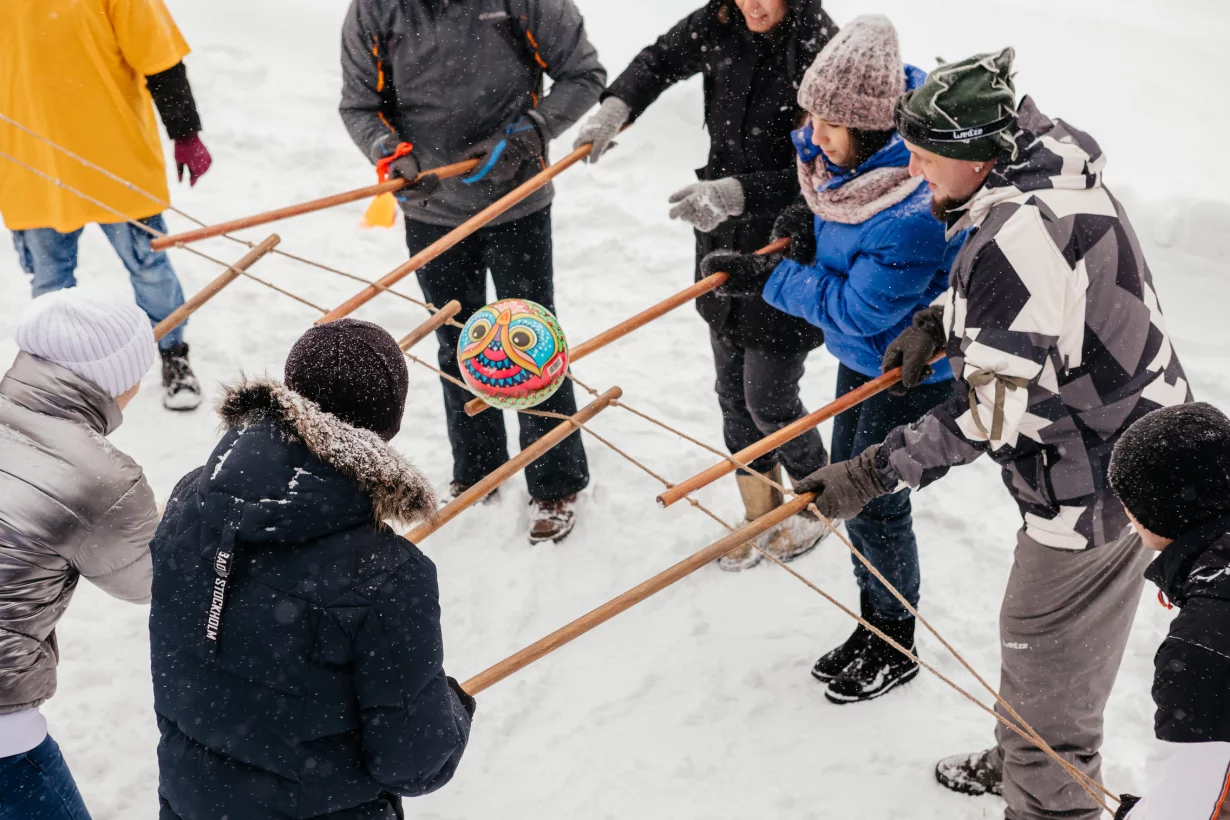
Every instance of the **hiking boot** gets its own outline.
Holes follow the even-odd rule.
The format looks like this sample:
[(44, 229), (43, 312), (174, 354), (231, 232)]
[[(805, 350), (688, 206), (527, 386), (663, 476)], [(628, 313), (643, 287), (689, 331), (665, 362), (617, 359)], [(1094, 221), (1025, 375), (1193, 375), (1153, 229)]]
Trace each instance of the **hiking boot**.
[[(771, 512), (783, 503), (782, 493), (757, 477), (749, 475), (737, 475), (736, 480), (745, 508), (746, 515), (738, 525), (738, 529)], [(766, 548), (774, 530), (770, 530), (743, 544), (717, 559), (717, 563), (720, 569), (728, 571), (740, 571), (754, 567), (762, 560), (763, 556), (755, 547)], [(765, 476), (780, 484), (780, 467), (775, 465)]]
[(202, 402), (201, 388), (190, 366), (188, 359), (189, 346), (182, 342), (167, 349), (160, 349), (162, 361), (162, 382), (164, 390), (163, 404), (166, 409), (177, 411), (188, 411), (196, 409)]
[[(831, 703), (842, 704), (867, 701), (883, 696), (893, 689), (914, 679), (918, 674), (920, 666), (912, 659), (907, 657), (878, 636), (868, 630), (866, 647), (828, 686), (824, 694)], [(864, 618), (916, 655), (916, 647), (914, 641), (915, 619), (911, 617), (901, 621), (888, 620), (877, 617)]]
[(977, 753), (956, 755), (942, 759), (936, 766), (935, 775), (938, 782), (951, 791), (974, 796), (989, 794), (1003, 796), (1003, 781), (1002, 758), (995, 747)]
[(817, 518), (809, 511), (803, 511), (791, 517), (768, 532), (768, 540), (765, 550), (783, 563), (787, 563), (812, 551), (832, 532), (829, 526)]
[[(446, 492), (438, 493), (438, 506), (442, 508), (453, 502), (473, 486), (455, 480), (450, 482)], [(477, 503), (482, 505), (486, 505), (498, 499), (499, 491), (498, 487), (488, 494)]]
[(529, 539), (531, 544), (549, 541), (559, 543), (574, 529), (578, 496), (574, 494), (557, 500), (549, 500), (531, 499), (531, 509)]
[[(841, 645), (822, 656), (813, 666), (811, 673), (814, 678), (825, 683), (831, 683), (856, 659), (866, 652), (872, 633), (860, 622), (850, 637)], [(860, 594), (860, 608), (865, 620), (871, 612), (870, 599), (866, 591)]]

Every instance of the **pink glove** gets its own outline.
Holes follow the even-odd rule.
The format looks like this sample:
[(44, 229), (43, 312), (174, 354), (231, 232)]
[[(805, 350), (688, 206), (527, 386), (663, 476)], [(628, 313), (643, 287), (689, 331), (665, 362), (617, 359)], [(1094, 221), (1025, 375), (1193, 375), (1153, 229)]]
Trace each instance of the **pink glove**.
[(177, 178), (182, 183), (185, 168), (189, 171), (190, 185), (194, 186), (200, 177), (208, 171), (212, 163), (212, 157), (200, 139), (199, 132), (188, 137), (175, 140), (174, 145), (174, 155), (177, 168)]

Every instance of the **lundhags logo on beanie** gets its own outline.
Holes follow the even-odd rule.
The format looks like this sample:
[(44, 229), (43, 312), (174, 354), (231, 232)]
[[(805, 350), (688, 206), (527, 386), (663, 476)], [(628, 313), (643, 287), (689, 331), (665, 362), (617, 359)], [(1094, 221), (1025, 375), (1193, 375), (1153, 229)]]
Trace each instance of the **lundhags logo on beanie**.
[(1008, 133), (1016, 124), (1016, 103), (1012, 72), (1014, 49), (1006, 48), (999, 52), (978, 55), (959, 62), (943, 64), (931, 72), (923, 86), (900, 97), (895, 113), (897, 129), (905, 141), (945, 157), (976, 162), (990, 160), (1002, 150), (1015, 151), (1015, 144)]
[(16, 329), (15, 338), (19, 348), (27, 354), (63, 367), (100, 388), (113, 397), (118, 397), (139, 383), (157, 357), (157, 350), (148, 316), (132, 302), (88, 293), (71, 288), (46, 294), (33, 300), (23, 313)]

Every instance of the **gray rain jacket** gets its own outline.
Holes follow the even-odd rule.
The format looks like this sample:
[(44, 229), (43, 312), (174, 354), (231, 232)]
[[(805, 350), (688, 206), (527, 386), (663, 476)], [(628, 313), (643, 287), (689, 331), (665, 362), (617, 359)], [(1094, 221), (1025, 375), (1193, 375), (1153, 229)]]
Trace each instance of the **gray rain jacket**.
[(35, 707), (55, 694), (58, 653), (54, 630), (82, 575), (115, 598), (136, 603), (149, 602), (152, 570), (149, 543), (159, 522), (153, 494), (139, 466), (104, 439), (123, 421), (118, 404), (100, 388), (59, 366), (21, 352), (0, 384), (0, 715)]
[[(560, 135), (596, 103), (607, 77), (586, 35), (581, 14), (572, 0), (353, 0), (344, 23), (342, 35), (343, 88), (340, 109), (343, 121), (356, 144), (373, 163), (382, 156), (381, 141), (391, 149), (399, 141), (410, 142), (424, 170), (460, 161), (467, 149), (496, 134), (524, 115), (532, 117), (547, 142)], [(513, 181), (501, 186), (485, 180), (469, 186), (456, 179), (447, 180), (424, 206), (402, 206), (409, 218), (432, 225), (457, 226), (541, 169), (531, 162)], [(536, 212), (550, 204), (554, 192), (549, 184), (492, 222), (498, 225)], [(554, 81), (549, 92), (534, 106), (538, 84), (543, 73)], [(539, 70), (535, 52), (545, 65)]]

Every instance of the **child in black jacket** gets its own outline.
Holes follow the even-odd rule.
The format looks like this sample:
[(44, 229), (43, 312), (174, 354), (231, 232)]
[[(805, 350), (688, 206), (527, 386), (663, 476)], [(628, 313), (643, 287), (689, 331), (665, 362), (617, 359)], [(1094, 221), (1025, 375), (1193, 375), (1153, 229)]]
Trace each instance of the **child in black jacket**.
[(1162, 601), (1181, 609), (1156, 655), (1153, 697), (1157, 707), (1155, 719), (1156, 744), (1147, 768), (1148, 792), (1144, 799), (1125, 795), (1116, 820), (1224, 820), (1230, 817), (1230, 419), (1208, 404), (1196, 403), (1157, 410), (1133, 424), (1117, 443), (1110, 463), (1109, 480), (1148, 547), (1161, 552), (1145, 575), (1159, 586)]

